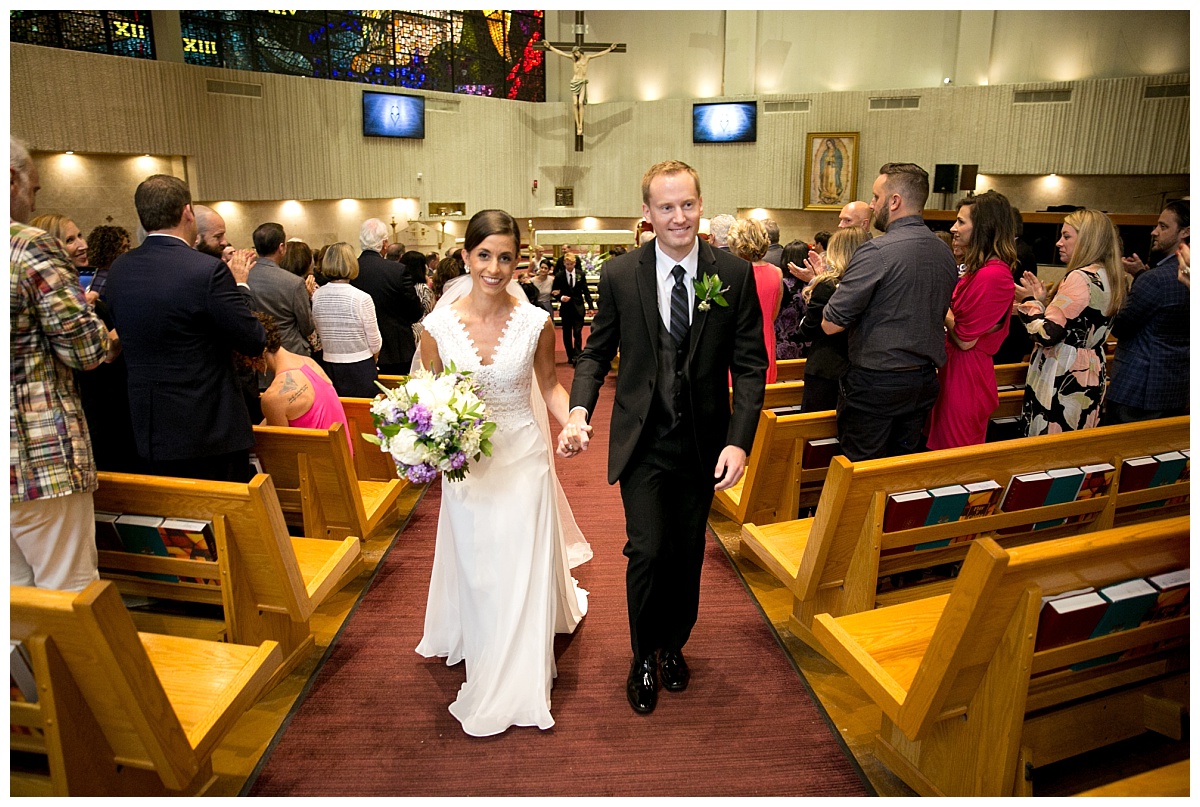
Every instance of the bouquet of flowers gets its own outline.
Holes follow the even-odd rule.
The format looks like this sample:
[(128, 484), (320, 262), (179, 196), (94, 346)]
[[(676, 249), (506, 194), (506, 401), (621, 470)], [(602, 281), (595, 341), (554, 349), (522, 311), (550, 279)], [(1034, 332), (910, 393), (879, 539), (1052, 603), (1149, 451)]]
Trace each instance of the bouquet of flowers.
[(456, 370), (451, 363), (443, 373), (434, 374), (426, 370), (417, 370), (395, 389), (387, 389), (371, 403), (371, 408), (376, 434), (362, 436), (391, 455), (401, 475), (416, 484), (430, 483), (441, 471), (449, 481), (463, 480), (468, 471), (468, 461), (491, 455), (491, 437), (497, 425), (487, 419), (486, 405), (478, 396), (478, 385), (469, 378), (469, 373)]

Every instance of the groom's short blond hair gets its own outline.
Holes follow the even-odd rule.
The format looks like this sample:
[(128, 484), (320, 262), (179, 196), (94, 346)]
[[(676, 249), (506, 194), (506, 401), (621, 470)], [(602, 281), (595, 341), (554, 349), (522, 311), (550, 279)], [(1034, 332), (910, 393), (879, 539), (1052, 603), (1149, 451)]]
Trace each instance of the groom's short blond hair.
[(656, 177), (684, 172), (688, 173), (692, 178), (695, 184), (697, 198), (701, 196), (699, 177), (695, 169), (678, 160), (668, 160), (653, 165), (645, 173), (642, 180), (642, 196), (644, 204), (649, 205), (649, 192), (651, 181)]

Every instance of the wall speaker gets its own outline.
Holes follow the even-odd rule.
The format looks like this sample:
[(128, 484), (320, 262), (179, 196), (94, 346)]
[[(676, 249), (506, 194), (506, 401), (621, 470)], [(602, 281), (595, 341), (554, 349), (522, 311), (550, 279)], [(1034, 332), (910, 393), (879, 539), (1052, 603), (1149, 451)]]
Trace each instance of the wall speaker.
[(975, 191), (977, 183), (978, 164), (972, 164), (970, 165), (962, 165), (960, 171), (959, 190), (966, 191)]
[(933, 192), (938, 193), (952, 193), (958, 190), (958, 186), (959, 166), (954, 164), (937, 164), (935, 168), (933, 187)]

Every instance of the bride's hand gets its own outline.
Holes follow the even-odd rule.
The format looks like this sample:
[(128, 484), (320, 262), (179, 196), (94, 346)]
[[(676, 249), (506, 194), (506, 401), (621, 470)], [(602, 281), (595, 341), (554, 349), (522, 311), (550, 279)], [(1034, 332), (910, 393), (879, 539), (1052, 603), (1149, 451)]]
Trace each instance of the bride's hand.
[(560, 433), (557, 443), (557, 454), (565, 458), (575, 457), (579, 452), (587, 450), (592, 430), (591, 426), (576, 417), (572, 417)]

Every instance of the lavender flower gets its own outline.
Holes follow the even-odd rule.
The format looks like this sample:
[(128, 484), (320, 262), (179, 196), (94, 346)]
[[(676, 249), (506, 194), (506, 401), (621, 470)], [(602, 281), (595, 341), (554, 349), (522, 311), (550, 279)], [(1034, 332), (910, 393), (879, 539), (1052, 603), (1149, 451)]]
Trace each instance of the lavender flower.
[(432, 413), (429, 408), (419, 403), (412, 406), (407, 413), (407, 417), (414, 427), (418, 434), (427, 434), (430, 430), (432, 418)]

